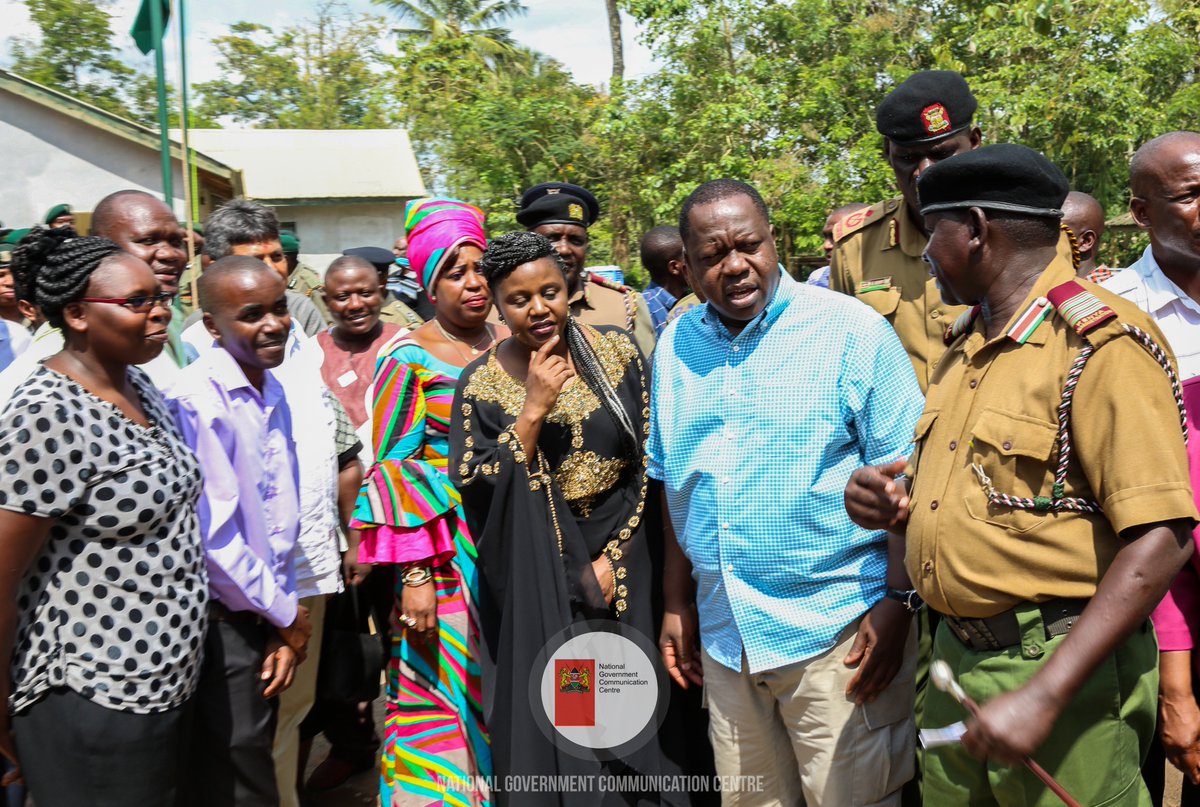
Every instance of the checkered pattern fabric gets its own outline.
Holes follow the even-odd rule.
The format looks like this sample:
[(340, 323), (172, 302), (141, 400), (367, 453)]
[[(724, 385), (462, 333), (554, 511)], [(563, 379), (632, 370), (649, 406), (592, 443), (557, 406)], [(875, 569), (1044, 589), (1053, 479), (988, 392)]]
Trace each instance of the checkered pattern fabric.
[(661, 334), (667, 323), (670, 310), (678, 300), (665, 289), (652, 281), (641, 294), (646, 302), (655, 329), (656, 337)]
[(323, 393), (327, 404), (334, 413), (335, 425), (335, 447), (340, 461), (349, 456), (358, 454), (362, 447), (362, 443), (354, 429), (348, 414), (341, 403), (330, 390), (324, 388)]
[(924, 402), (911, 363), (890, 325), (866, 305), (847, 296), (796, 282), (783, 272), (769, 308), (733, 338), (707, 304), (687, 312), (668, 327), (656, 347), (648, 473), (665, 483), (672, 520), (680, 543), (694, 567), (703, 648), (715, 661), (739, 670), (744, 649), (751, 672), (775, 669), (828, 651), (843, 628), (883, 597), (886, 587), (886, 536), (856, 527), (844, 511), (843, 492), (851, 472), (862, 465), (888, 462), (906, 455)]

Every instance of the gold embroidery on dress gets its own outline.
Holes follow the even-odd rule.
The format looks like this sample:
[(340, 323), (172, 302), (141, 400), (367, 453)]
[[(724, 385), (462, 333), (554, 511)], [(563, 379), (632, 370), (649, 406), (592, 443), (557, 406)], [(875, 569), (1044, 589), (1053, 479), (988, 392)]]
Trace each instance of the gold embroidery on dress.
[[(593, 499), (614, 486), (629, 462), (618, 459), (605, 459), (589, 451), (583, 451), (582, 424), (601, 404), (582, 379), (575, 379), (564, 387), (546, 421), (571, 428), (574, 451), (565, 458), (554, 478), (567, 501), (585, 517), (589, 515)], [(627, 335), (615, 332), (601, 333), (584, 324), (593, 338), (592, 346), (611, 385), (615, 388), (619, 386), (631, 361), (635, 363), (641, 381), (643, 409), (643, 434), (649, 434), (649, 394), (644, 367), (637, 350)], [(514, 419), (520, 416), (525, 402), (525, 386), (499, 366), (494, 347), (486, 363), (474, 373), (463, 392), (464, 397), (494, 402)], [(640, 524), (648, 489), (646, 470), (645, 443), (643, 439), (640, 487), (634, 513), (605, 548), (618, 580), (625, 580), (628, 574), (621, 545), (631, 539), (633, 532)], [(539, 453), (539, 470), (529, 474), (530, 491), (546, 491), (562, 554), (561, 539), (544, 459)], [(516, 462), (526, 464), (527, 456), (516, 435), (515, 424), (498, 436), (498, 443), (510, 443)], [(628, 609), (628, 587), (623, 584), (614, 593), (613, 609), (619, 619)], [(469, 431), (469, 412), (464, 411), (464, 428)]]
[(627, 461), (619, 459), (605, 459), (591, 451), (578, 451), (572, 453), (565, 458), (554, 475), (556, 481), (566, 500), (585, 517), (589, 516), (596, 497), (612, 488), (618, 482), (621, 472), (629, 465)]

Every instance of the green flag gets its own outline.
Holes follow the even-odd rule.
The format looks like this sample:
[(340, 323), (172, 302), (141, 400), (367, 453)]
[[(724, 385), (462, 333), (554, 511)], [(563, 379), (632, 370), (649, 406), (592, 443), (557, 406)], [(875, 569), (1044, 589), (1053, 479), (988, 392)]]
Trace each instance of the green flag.
[[(139, 50), (144, 54), (148, 54), (159, 46), (170, 15), (170, 0), (142, 0), (131, 31), (132, 36)], [(155, 32), (154, 27), (152, 4), (158, 4), (161, 10), (161, 27)]]

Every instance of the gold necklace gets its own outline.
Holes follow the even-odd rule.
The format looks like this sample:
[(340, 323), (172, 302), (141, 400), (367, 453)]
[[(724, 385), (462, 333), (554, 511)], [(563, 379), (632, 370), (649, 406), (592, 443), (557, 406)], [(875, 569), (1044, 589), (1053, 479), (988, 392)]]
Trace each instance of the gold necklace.
[[(490, 324), (485, 323), (485, 334), (483, 338), (474, 344), (468, 343), (448, 332), (435, 317), (433, 321), (440, 334), (448, 341), (465, 360), (472, 361), (462, 351), (459, 345), (464, 345), (470, 348), (472, 357), (476, 357), (485, 349), (491, 345), (495, 338)], [(481, 346), (486, 340), (486, 345)]]

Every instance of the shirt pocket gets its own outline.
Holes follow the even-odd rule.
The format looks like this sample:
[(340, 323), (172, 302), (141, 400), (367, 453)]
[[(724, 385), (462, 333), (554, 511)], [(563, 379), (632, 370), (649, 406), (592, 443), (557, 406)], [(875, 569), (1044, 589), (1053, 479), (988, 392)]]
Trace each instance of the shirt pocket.
[(895, 313), (902, 296), (901, 290), (894, 285), (886, 289), (858, 292), (856, 298), (867, 304), (883, 316), (889, 318)]
[(979, 470), (986, 474), (995, 493), (1023, 499), (1050, 495), (1053, 483), (1054, 453), (1057, 437), (1057, 425), (1036, 417), (988, 408), (982, 411), (972, 429), (970, 456), (973, 467), (967, 470), (972, 476), (965, 498), (967, 509), (972, 518), (1018, 533), (1025, 533), (1044, 522), (1046, 513), (990, 502)]

